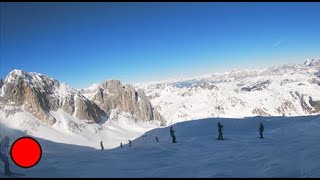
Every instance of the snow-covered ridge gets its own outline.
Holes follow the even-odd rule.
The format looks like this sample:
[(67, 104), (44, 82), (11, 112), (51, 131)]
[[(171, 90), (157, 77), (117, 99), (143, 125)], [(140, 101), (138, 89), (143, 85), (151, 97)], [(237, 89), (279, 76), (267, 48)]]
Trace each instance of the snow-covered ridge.
[(16, 76), (22, 77), (22, 79), (28, 83), (32, 84), (39, 83), (43, 83), (44, 80), (48, 80), (55, 81), (54, 79), (42, 74), (34, 72), (26, 72), (22, 70), (15, 69), (11, 71), (6, 78), (5, 81), (10, 82), (14, 81)]
[(315, 59), (307, 59), (304, 64), (304, 65), (311, 66), (316, 66), (320, 65), (320, 58), (319, 57)]
[(177, 81), (165, 81), (158, 83), (137, 84), (136, 86), (145, 89), (147, 94), (151, 101), (170, 123), (174, 123), (186, 120), (214, 117), (240, 117), (261, 115), (268, 116), (289, 115), (287, 116), (320, 113), (320, 62), (319, 58), (303, 64), (287, 64), (258, 70), (256, 69), (234, 70), (230, 72), (208, 75), (198, 78), (190, 78)]
[(55, 95), (63, 97), (67, 96), (71, 94), (77, 93), (78, 91), (74, 89), (67, 84), (65, 83), (61, 83), (58, 81), (48, 76), (44, 75), (40, 73), (32, 72), (26, 72), (22, 70), (14, 69), (8, 75), (5, 79), (5, 82), (10, 83), (14, 83), (14, 80), (15, 82), (17, 76), (21, 77), (24, 81), (34, 87), (38, 88), (40, 90), (45, 90), (42, 88), (48, 84), (53, 86), (55, 91)]
[(280, 75), (293, 73), (308, 74), (316, 73), (320, 71), (320, 58), (316, 59), (308, 60), (303, 64), (285, 64), (278, 66), (268, 68), (260, 69), (240, 69), (242, 70), (235, 69), (229, 72), (208, 74), (194, 78), (196, 77), (191, 77), (178, 80), (167, 80), (152, 82), (142, 83), (138, 83), (134, 85), (137, 87), (142, 87), (146, 88), (148, 86), (153, 86), (161, 84), (166, 84), (173, 85), (177, 84), (188, 83), (192, 86), (192, 82), (211, 81), (216, 82), (223, 82), (232, 80), (237, 79), (241, 79), (258, 76)]

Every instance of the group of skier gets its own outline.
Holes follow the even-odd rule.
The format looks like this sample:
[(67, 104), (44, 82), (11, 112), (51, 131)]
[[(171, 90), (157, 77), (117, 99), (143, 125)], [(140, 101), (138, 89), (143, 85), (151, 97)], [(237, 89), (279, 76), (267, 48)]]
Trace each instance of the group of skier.
[[(100, 142), (101, 150), (103, 151), (104, 150), (103, 141)], [(129, 140), (129, 147), (132, 147), (132, 142), (133, 141)], [(120, 146), (122, 149), (123, 147), (123, 145), (121, 141)]]
[[(13, 173), (10, 169), (9, 162), (9, 158), (8, 160), (9, 154), (9, 146), (10, 138), (7, 136), (6, 135), (0, 143), (0, 158), (1, 160), (4, 164), (4, 171), (5, 175), (12, 175)], [(223, 140), (223, 126), (219, 121), (218, 124), (218, 140)], [(172, 143), (177, 143), (175, 133), (175, 129), (174, 131), (172, 125), (170, 128), (170, 134), (172, 138)], [(259, 132), (260, 138), (263, 139), (264, 126), (263, 123), (260, 123)], [(101, 150), (104, 150), (103, 141), (100, 142), (101, 148)], [(129, 147), (132, 147), (132, 142), (133, 141), (129, 140)], [(122, 142), (121, 142), (120, 146), (122, 149), (123, 145)], [(157, 136), (156, 137), (156, 141), (159, 142), (159, 140)]]
[[(218, 140), (224, 140), (223, 135), (223, 126), (219, 121), (218, 123)], [(172, 125), (170, 128), (170, 134), (172, 138), (172, 143), (177, 143), (175, 133), (175, 129), (174, 131)], [(260, 123), (259, 131), (260, 139), (261, 139), (265, 138), (263, 137), (264, 127), (263, 123)], [(129, 147), (132, 147), (132, 141), (129, 140)], [(156, 135), (156, 142), (159, 142), (159, 139)], [(122, 142), (120, 145), (121, 149), (123, 147)]]
[[(218, 123), (218, 140), (224, 140), (223, 135), (223, 126), (219, 121)], [(176, 140), (176, 138), (174, 134), (175, 130), (174, 132), (172, 125), (170, 128), (170, 134), (172, 138), (172, 143), (177, 143)], [(264, 127), (263, 123), (260, 123), (259, 132), (260, 136), (260, 140), (261, 139), (265, 138), (263, 137)]]
[[(218, 136), (218, 140), (223, 140), (223, 126), (219, 121), (218, 123), (218, 131), (219, 135)], [(259, 132), (260, 136), (260, 140), (261, 139), (265, 138), (263, 137), (264, 127), (263, 123), (260, 123)]]

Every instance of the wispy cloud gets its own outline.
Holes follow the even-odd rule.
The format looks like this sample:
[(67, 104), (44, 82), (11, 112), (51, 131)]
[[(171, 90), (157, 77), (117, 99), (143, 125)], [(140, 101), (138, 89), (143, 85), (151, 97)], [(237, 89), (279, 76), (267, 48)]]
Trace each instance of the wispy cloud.
[(273, 44), (272, 48), (274, 48), (283, 42), (283, 40), (281, 40), (277, 41), (277, 42)]

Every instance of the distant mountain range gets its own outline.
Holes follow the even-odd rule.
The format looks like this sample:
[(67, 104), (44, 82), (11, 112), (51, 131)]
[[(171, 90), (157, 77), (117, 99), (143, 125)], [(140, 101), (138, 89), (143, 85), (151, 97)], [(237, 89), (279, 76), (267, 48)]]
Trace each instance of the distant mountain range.
[[(101, 84), (95, 84), (88, 88), (76, 90), (66, 84), (42, 74), (20, 70), (12, 70), (4, 80), (0, 79), (0, 123), (14, 129), (20, 129), (25, 133), (56, 141), (74, 144), (82, 144), (93, 143), (89, 146), (95, 146), (101, 139), (107, 141), (111, 147), (116, 147), (122, 141), (138, 137), (147, 130), (161, 126), (165, 126), (188, 120), (201, 119), (212, 117), (232, 117), (261, 116), (288, 116), (320, 114), (320, 58), (305, 61), (303, 64), (287, 64), (260, 70), (237, 70), (220, 74), (215, 74), (181, 80), (155, 82), (132, 85), (123, 85), (119, 80), (108, 80)], [(66, 138), (70, 136), (76, 136), (80, 139)]]
[(287, 64), (260, 70), (236, 70), (221, 74), (215, 74), (198, 78), (191, 78), (184, 80), (170, 81), (166, 81), (151, 83), (138, 84), (135, 86), (145, 90), (152, 103), (170, 124), (186, 120), (207, 118), (210, 117), (234, 117), (257, 116), (288, 116), (316, 114), (320, 112), (320, 58), (305, 61), (303, 64)]

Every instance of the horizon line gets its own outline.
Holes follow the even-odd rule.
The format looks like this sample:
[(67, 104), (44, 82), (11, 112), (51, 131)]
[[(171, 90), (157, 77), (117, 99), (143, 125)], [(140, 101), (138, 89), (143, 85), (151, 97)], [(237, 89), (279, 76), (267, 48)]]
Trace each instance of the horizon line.
[[(207, 76), (216, 75), (221, 75), (228, 74), (234, 71), (255, 70), (261, 71), (267, 69), (284, 65), (302, 65), (305, 63), (297, 63), (293, 62), (289, 63), (290, 62), (286, 63), (282, 63), (277, 65), (272, 65), (265, 67), (260, 67), (240, 68), (232, 68), (232, 69), (221, 72), (212, 72), (204, 73), (206, 72), (201, 73), (201, 72), (196, 75), (194, 75), (179, 77), (166, 78), (157, 80), (149, 80), (137, 82), (133, 82), (129, 83), (125, 80), (121, 80), (120, 78), (106, 78), (106, 79), (99, 82), (95, 82), (88, 86), (79, 88), (76, 88), (69, 83), (61, 81), (51, 76), (44, 73), (32, 71), (26, 71), (22, 69), (18, 68), (13, 68), (4, 78), (0, 77), (4, 82), (8, 75), (14, 71), (21, 71), (27, 73), (34, 73), (38, 74), (43, 75), (56, 80), (60, 83), (62, 83), (66, 84), (74, 89), (79, 90), (88, 88), (96, 84), (100, 84), (106, 81), (117, 80), (124, 84), (125, 85), (130, 85), (135, 86), (143, 84), (163, 83), (164, 82), (173, 82), (186, 80), (190, 80), (199, 78), (203, 78)], [(305, 62), (309, 60), (320, 60), (320, 56), (316, 58), (306, 58)], [(123, 82), (125, 82), (127, 83), (123, 83)]]

